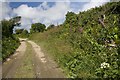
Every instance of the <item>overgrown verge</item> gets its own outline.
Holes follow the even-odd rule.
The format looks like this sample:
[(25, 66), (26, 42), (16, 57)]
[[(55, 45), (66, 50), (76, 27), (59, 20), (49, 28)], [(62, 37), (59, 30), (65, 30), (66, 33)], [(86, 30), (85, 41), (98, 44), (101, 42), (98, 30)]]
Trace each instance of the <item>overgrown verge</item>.
[(65, 22), (60, 26), (58, 28), (54, 28), (42, 33), (35, 33), (30, 36), (30, 40), (31, 39), (35, 41), (46, 50), (46, 53), (50, 53), (54, 58), (61, 66), (66, 72), (70, 78), (79, 78), (77, 77), (84, 78), (104, 78), (119, 79), (120, 77), (120, 11), (119, 6), (120, 8), (120, 2), (111, 2), (113, 3), (108, 3), (105, 5), (101, 6), (97, 8), (91, 9), (85, 12), (81, 12), (78, 14), (72, 13), (74, 12), (69, 12), (67, 13)]
[(12, 54), (13, 54), (20, 44), (18, 39), (14, 37), (10, 37), (2, 39), (2, 57), (3, 61), (7, 59), (5, 58), (7, 58)]
[(19, 39), (18, 41), (18, 37), (17, 39), (13, 34), (13, 30), (14, 26), (19, 26), (20, 23), (17, 23), (20, 21), (21, 17), (17, 17), (13, 18), (9, 20), (3, 20), (1, 21), (2, 27), (2, 61), (5, 61), (7, 57), (8, 58), (12, 53), (13, 55), (14, 51), (15, 53), (16, 47), (17, 49), (20, 44)]
[(17, 37), (22, 38), (28, 38), (29, 36), (29, 34), (27, 30), (23, 29), (16, 29), (15, 32), (17, 34), (13, 34)]

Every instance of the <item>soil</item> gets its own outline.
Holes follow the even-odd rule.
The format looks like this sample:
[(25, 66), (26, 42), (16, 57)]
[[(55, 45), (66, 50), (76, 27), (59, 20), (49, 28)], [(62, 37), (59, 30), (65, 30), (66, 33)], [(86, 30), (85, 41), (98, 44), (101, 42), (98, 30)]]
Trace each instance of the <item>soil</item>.
[[(15, 77), (17, 70), (20, 70), (17, 68), (21, 68), (20, 66), (23, 62), (27, 56), (24, 55), (27, 53), (25, 53), (27, 49), (27, 44), (25, 43), (29, 43), (31, 45), (30, 49), (34, 49), (33, 50), (32, 54), (33, 56), (29, 58), (33, 60), (29, 60), (33, 62), (30, 63), (32, 64), (34, 69), (33, 68), (34, 75), (33, 73), (34, 77), (32, 78), (65, 78), (65, 75), (62, 70), (53, 59), (46, 54), (42, 52), (41, 48), (37, 44), (32, 41), (25, 39), (21, 39), (20, 37), (21, 44), (14, 54), (7, 59), (7, 61), (2, 64), (2, 77), (5, 78), (15, 78)], [(20, 78), (19, 76), (18, 78)]]

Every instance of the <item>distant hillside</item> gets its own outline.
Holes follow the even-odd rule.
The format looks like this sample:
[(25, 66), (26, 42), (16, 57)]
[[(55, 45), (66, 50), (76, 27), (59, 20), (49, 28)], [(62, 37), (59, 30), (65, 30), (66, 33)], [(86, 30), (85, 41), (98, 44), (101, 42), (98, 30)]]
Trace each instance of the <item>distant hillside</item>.
[(65, 71), (68, 77), (73, 78), (113, 78), (117, 79), (120, 78), (120, 2), (111, 2), (99, 7), (94, 8), (84, 12), (80, 12), (79, 14), (72, 13), (74, 12), (69, 12), (66, 14), (66, 18), (65, 22), (61, 25), (57, 27), (52, 28), (42, 33), (37, 33), (31, 34), (30, 39), (31, 39), (37, 42), (41, 46), (43, 50), (54, 58)]

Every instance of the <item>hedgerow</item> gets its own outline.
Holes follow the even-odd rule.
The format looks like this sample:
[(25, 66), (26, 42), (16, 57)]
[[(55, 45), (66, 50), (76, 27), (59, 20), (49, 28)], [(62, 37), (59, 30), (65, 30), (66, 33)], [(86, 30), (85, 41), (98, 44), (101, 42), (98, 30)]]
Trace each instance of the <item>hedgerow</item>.
[(7, 58), (12, 54), (14, 53), (16, 49), (20, 44), (19, 39), (18, 41), (18, 37), (17, 39), (13, 34), (13, 30), (14, 26), (18, 26), (21, 24), (17, 22), (19, 22), (21, 17), (15, 17), (9, 20), (3, 20), (1, 21), (2, 27), (2, 60), (5, 61), (6, 59)]
[(17, 38), (13, 38), (10, 37), (2, 39), (2, 57), (3, 61), (7, 59), (5, 58), (7, 58), (12, 54), (15, 52), (16, 48), (18, 48), (18, 47), (20, 44), (19, 40)]
[[(56, 60), (67, 73), (68, 77), (73, 78), (104, 78), (119, 79), (120, 77), (120, 30), (120, 2), (111, 2), (99, 7), (94, 8), (87, 11), (81, 12), (78, 14), (76, 14), (72, 12), (68, 12), (66, 15), (66, 19), (64, 23), (57, 29), (54, 28), (43, 33), (34, 34), (30, 36), (30, 39), (32, 39), (36, 41), (37, 43), (41, 43), (46, 50), (54, 56)], [(70, 47), (70, 49), (66, 49), (68, 48), (69, 45)]]

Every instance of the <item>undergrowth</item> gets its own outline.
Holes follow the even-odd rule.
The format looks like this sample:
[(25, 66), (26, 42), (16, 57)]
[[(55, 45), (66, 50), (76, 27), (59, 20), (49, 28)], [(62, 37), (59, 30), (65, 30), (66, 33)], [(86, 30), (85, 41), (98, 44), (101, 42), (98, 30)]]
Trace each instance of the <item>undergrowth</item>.
[(104, 78), (119, 79), (120, 77), (120, 29), (120, 11), (119, 6), (120, 8), (120, 2), (111, 2), (113, 3), (108, 3), (102, 6), (95, 8), (89, 10), (84, 12), (80, 12), (79, 14), (76, 14), (72, 12), (68, 12), (66, 15), (66, 19), (64, 23), (60, 26), (49, 30), (42, 33), (37, 33), (31, 34), (29, 38), (33, 40), (41, 46), (43, 46), (41, 47), (47, 51), (45, 52), (51, 54), (54, 58), (65, 71), (68, 76), (66, 77), (75, 78)]

